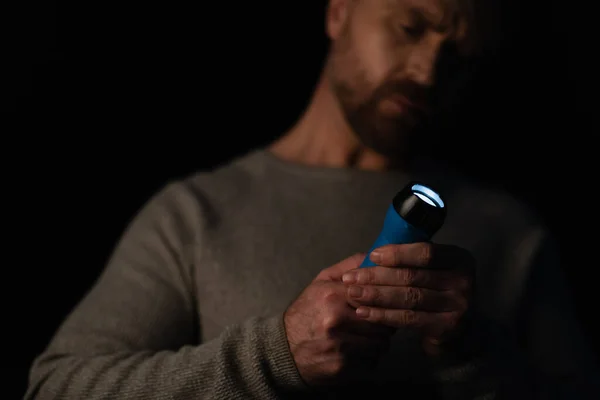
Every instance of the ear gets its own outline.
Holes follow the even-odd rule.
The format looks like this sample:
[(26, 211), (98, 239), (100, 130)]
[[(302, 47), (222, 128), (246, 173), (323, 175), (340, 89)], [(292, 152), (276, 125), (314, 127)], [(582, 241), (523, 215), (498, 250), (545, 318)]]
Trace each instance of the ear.
[(326, 33), (331, 40), (334, 40), (338, 38), (343, 30), (344, 26), (347, 22), (350, 9), (350, 3), (355, 0), (329, 0), (329, 2), (326, 13)]

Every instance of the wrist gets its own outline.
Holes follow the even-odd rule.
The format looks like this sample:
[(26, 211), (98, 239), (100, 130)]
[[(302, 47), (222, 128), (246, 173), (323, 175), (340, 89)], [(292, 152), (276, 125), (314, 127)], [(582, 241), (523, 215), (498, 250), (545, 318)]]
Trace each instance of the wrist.
[(281, 316), (274, 316), (263, 321), (263, 330), (260, 336), (264, 338), (263, 349), (272, 374), (271, 379), (282, 393), (303, 392), (309, 389), (300, 376), (289, 347), (283, 317)]

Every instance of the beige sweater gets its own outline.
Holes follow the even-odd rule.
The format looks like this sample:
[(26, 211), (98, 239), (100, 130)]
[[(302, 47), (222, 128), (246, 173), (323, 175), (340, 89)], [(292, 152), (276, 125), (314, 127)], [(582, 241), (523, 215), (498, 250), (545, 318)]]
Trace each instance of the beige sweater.
[(367, 250), (379, 232), (385, 211), (395, 192), (412, 178), (420, 178), (444, 190), (449, 210), (447, 221), (434, 240), (461, 245), (472, 251), (478, 261), (478, 308), (496, 335), (488, 336), (488, 351), (458, 364), (431, 365), (412, 338), (399, 333), (372, 383), (344, 394), (343, 399), (368, 395), (389, 397), (390, 390), (398, 399), (425, 398), (432, 393), (441, 397), (470, 399), (501, 394), (504, 389), (513, 400), (532, 391), (545, 398), (546, 393), (576, 399), (567, 393), (594, 373), (586, 360), (584, 341), (575, 323), (553, 250), (543, 226), (529, 210), (509, 195), (477, 187), (447, 171), (443, 172), (424, 166), (415, 176), (290, 165), (259, 149), (211, 172), (203, 172), (169, 185), (148, 202), (128, 227), (101, 277), (63, 323), (43, 354), (33, 364), (26, 399), (134, 399), (251, 399), (316, 398), (301, 380), (289, 351), (282, 322), (282, 312), (320, 270), (356, 252)]

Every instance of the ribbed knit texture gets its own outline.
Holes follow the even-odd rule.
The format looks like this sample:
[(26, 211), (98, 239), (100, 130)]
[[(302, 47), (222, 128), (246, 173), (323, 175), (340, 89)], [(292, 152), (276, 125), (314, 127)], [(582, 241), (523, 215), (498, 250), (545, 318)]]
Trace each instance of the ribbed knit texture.
[[(127, 400), (208, 399), (247, 399), (316, 398), (316, 394), (302, 382), (289, 351), (283, 325), (283, 311), (320, 270), (357, 252), (368, 250), (379, 231), (386, 210), (394, 194), (415, 177), (438, 187), (444, 193), (449, 211), (446, 223), (434, 240), (460, 245), (472, 251), (478, 262), (476, 308), (487, 322), (482, 332), (486, 348), (468, 359), (431, 361), (425, 357), (414, 338), (399, 332), (371, 383), (336, 393), (345, 399), (397, 394), (396, 398), (490, 399), (505, 392), (511, 400), (543, 389), (557, 395), (591, 369), (582, 360), (584, 340), (575, 326), (553, 248), (542, 225), (528, 209), (507, 194), (475, 186), (448, 170), (441, 171), (426, 164), (414, 175), (309, 167), (284, 162), (263, 151), (255, 151), (215, 170), (202, 172), (168, 185), (149, 201), (129, 225), (98, 281), (67, 318), (44, 351), (32, 366), (27, 399)], [(80, 259), (81, 268), (86, 268), (86, 259)]]

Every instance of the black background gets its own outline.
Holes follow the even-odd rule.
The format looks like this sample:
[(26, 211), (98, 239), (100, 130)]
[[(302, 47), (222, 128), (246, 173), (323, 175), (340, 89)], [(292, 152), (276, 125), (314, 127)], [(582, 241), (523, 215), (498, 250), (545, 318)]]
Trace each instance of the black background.
[[(3, 14), (10, 19), (1, 60), (8, 69), (2, 76), (2, 153), (6, 244), (3, 266), (3, 343), (7, 355), (2, 363), (9, 392), (22, 397), (31, 360), (41, 351), (60, 322), (97, 277), (126, 223), (148, 198), (168, 181), (221, 163), (276, 138), (295, 122), (308, 100), (320, 72), (327, 45), (324, 32), (324, 0), (300, 2), (137, 2), (22, 3), (19, 10)], [(597, 212), (576, 196), (582, 182), (593, 182), (594, 171), (581, 164), (581, 156), (593, 150), (590, 90), (586, 78), (593, 69), (581, 58), (588, 55), (585, 35), (574, 31), (583, 22), (568, 17), (573, 9), (557, 2), (524, 2), (506, 9), (516, 10), (502, 48), (484, 60), (478, 84), (448, 130), (443, 156), (470, 174), (505, 187), (536, 208), (559, 239), (564, 268), (577, 297), (577, 311), (591, 336), (599, 336), (592, 313), (595, 305), (594, 248), (582, 243)]]

